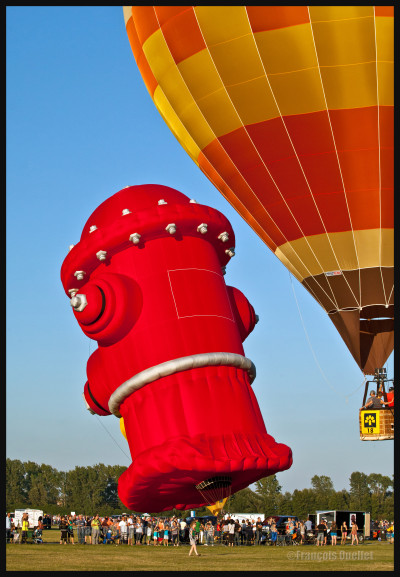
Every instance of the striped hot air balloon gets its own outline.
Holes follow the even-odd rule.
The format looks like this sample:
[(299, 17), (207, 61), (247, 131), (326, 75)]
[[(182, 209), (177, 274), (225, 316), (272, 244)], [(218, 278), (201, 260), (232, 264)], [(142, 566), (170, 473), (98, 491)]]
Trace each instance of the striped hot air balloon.
[(158, 110), (179, 142), (203, 172), (264, 242), (314, 297), (327, 312), (362, 371), (368, 375), (383, 365), (393, 349), (394, 309), (393, 278), (393, 6), (132, 6), (124, 8), (126, 28), (135, 59), (147, 88)]

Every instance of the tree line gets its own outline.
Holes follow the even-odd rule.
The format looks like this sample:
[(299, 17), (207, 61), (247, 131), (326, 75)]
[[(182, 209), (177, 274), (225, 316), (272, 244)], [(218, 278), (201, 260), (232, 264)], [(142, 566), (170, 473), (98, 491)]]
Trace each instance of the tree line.
[[(35, 508), (51, 514), (65, 514), (73, 511), (77, 513), (110, 515), (126, 512), (126, 508), (119, 499), (117, 490), (119, 477), (127, 468), (123, 466), (111, 466), (100, 464), (84, 467), (77, 467), (68, 471), (60, 471), (46, 464), (7, 459), (6, 466), (6, 510), (12, 511), (18, 508)], [(360, 472), (353, 472), (349, 479), (349, 490), (335, 491), (331, 477), (314, 475), (311, 480), (311, 487), (291, 492), (283, 492), (276, 475), (261, 479), (254, 484), (254, 489), (246, 488), (230, 496), (225, 506), (225, 510), (231, 513), (263, 513), (267, 515), (282, 514), (295, 515), (301, 519), (306, 519), (308, 514), (313, 514), (318, 510), (341, 510), (370, 511), (372, 519), (394, 520), (394, 481), (389, 477), (377, 473), (367, 474)], [(196, 509), (197, 515), (209, 514), (207, 507)], [(180, 514), (186, 517), (187, 511)], [(162, 513), (167, 515), (173, 511)], [(158, 513), (152, 511), (146, 513)]]

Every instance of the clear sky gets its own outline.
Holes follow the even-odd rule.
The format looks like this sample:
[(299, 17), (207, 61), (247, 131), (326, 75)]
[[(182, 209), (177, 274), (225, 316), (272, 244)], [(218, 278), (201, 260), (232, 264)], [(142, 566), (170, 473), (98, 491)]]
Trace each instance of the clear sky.
[[(130, 465), (129, 449), (115, 416), (99, 417), (88, 414), (82, 398), (87, 360), (96, 344), (85, 337), (76, 322), (60, 281), (60, 269), (70, 244), (76, 244), (87, 218), (100, 203), (126, 185), (153, 183), (174, 187), (188, 196), (219, 210), (230, 220), (236, 235), (236, 255), (227, 268), (226, 282), (240, 289), (249, 298), (261, 320), (244, 344), (245, 353), (257, 366), (257, 377), (253, 385), (269, 434), (292, 448), (294, 463), (290, 470), (277, 475), (284, 491), (309, 487), (312, 475), (330, 475), (337, 490), (347, 487), (352, 471), (393, 473), (393, 442), (360, 442), (358, 427), (358, 410), (363, 398), (363, 377), (328, 316), (216, 190), (179, 145), (157, 111), (140, 76), (129, 45), (121, 7), (7, 7), (7, 236), (6, 260), (7, 286), (7, 457), (49, 464), (61, 470), (98, 463)], [(388, 375), (393, 378), (393, 354), (387, 364)]]

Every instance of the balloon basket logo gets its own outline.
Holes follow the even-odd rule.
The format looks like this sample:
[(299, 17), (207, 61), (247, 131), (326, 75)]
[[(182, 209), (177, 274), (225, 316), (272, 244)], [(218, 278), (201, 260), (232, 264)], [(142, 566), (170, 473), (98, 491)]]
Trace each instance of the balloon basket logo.
[(362, 433), (370, 434), (374, 434), (379, 433), (379, 414), (377, 410), (373, 412), (364, 412), (362, 415)]

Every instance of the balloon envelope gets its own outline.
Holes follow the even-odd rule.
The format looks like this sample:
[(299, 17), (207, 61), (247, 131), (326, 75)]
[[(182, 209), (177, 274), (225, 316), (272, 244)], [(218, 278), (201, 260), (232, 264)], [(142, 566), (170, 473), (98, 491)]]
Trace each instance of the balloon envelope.
[(153, 101), (172, 132), (197, 165), (264, 242), (313, 296), (329, 315), (360, 368), (370, 374), (383, 365), (393, 349), (394, 312), (393, 269), (393, 6), (195, 6), (124, 6), (126, 29), (137, 64)]

